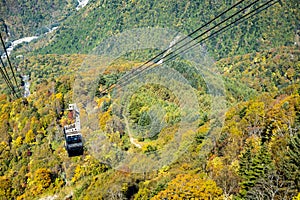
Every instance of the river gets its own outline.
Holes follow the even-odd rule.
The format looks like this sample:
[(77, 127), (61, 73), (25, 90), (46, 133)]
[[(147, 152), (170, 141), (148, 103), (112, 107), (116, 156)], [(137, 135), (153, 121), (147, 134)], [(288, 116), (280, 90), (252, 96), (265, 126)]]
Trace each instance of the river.
[[(10, 46), (6, 49), (7, 51), (8, 56), (10, 56), (10, 55), (14, 49), (15, 48), (19, 45), (25, 42), (27, 42), (28, 43), (41, 37), (41, 36), (42, 35), (38, 36), (25, 37), (11, 42)], [(57, 27), (54, 27), (50, 29), (45, 33), (43, 34), (45, 35), (54, 31), (55, 30), (59, 28), (59, 27), (55, 26)], [(1, 56), (3, 59), (6, 58), (6, 54), (4, 52)]]
[(88, 4), (89, 0), (77, 0), (78, 2), (78, 4), (76, 8), (77, 11), (82, 8), (86, 6)]
[[(16, 40), (12, 42), (11, 43), (11, 44), (7, 49), (8, 56), (10, 56), (10, 55), (14, 48), (15, 48), (19, 45), (25, 42), (29, 43), (30, 42), (37, 39), (42, 36), (32, 36), (30, 37), (26, 37)], [(89, 0), (77, 0), (78, 2), (78, 4), (76, 8), (77, 11), (84, 7), (88, 4)], [(59, 28), (60, 27), (56, 26), (50, 29), (49, 27), (48, 30), (44, 35), (48, 35), (47, 34), (52, 32)], [(4, 52), (1, 56), (2, 58), (6, 58), (6, 54)], [(8, 39), (7, 40), (8, 42)]]
[[(39, 39), (42, 35), (39, 35), (41, 36), (37, 36), (25, 37), (11, 42), (10, 46), (6, 49), (8, 56), (10, 56), (13, 50), (19, 45), (25, 42), (29, 43), (30, 42), (34, 40)], [(30, 84), (29, 79), (29, 75), (24, 75), (22, 76), (22, 80), (24, 83), (24, 97), (28, 97), (30, 94), (30, 89), (29, 91)], [(78, 0), (78, 4), (76, 8), (77, 11), (82, 8), (84, 7), (88, 4), (89, 0)], [(49, 27), (47, 32), (43, 34), (44, 35), (46, 35), (53, 32), (54, 31), (60, 27), (56, 26), (50, 29)], [(5, 59), (7, 57), (5, 52), (1, 56), (1, 58)], [(9, 36), (11, 35), (9, 34), (8, 34)], [(8, 40), (9, 39), (5, 40), (8, 41)]]

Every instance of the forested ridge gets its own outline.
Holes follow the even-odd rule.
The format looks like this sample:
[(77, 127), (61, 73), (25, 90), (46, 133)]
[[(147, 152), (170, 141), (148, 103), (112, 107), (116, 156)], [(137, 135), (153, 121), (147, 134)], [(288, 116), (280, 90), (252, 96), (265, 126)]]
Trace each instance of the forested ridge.
[(5, 39), (8, 35), (10, 40), (17, 39), (23, 37), (35, 35), (39, 35), (45, 32), (53, 26), (56, 26), (67, 17), (73, 9), (71, 8), (75, 5), (75, 1), (39, 1), (41, 0), (33, 1), (28, 1), (20, 0), (16, 1), (12, 0), (5, 0), (0, 2), (0, 16), (1, 30), (5, 33)]
[[(211, 107), (211, 98), (203, 77), (190, 69), (191, 64), (179, 58), (173, 62), (171, 67), (187, 79), (199, 103), (200, 115), (193, 123), (197, 124), (195, 131), (185, 132), (182, 136), (189, 139), (189, 144), (182, 143), (174, 153), (179, 155), (176, 160), (155, 170), (136, 173), (129, 170), (131, 166), (142, 167), (143, 160), (134, 160), (118, 169), (108, 163), (119, 153), (110, 151), (100, 159), (93, 152), (88, 143), (98, 136), (89, 134), (88, 129), (83, 126), (82, 133), (87, 142), (83, 156), (69, 158), (65, 149), (62, 127), (72, 120), (67, 110), (68, 104), (73, 102), (74, 90), (73, 86), (78, 78), (77, 72), (86, 58), (87, 54), (104, 39), (127, 29), (148, 26), (173, 28), (186, 34), (198, 27), (200, 22), (207, 21), (230, 5), (232, 1), (118, 1), (91, 1), (77, 12), (69, 6), (77, 4), (71, 1), (36, 2), (37, 9), (36, 13), (42, 12), (44, 16), (28, 15), (22, 19), (17, 11), (4, 15), (4, 22), (24, 23), (28, 26), (20, 31), (17, 27), (13, 28), (14, 36), (29, 36), (48, 22), (51, 15), (55, 15), (60, 23), (55, 33), (50, 34), (31, 44), (27, 44), (15, 50), (11, 56), (12, 64), (18, 68), (17, 75), (24, 74), (30, 75), (30, 96), (26, 98), (13, 99), (1, 78), (0, 111), (0, 199), (42, 199), (48, 197), (55, 199), (289, 199), (300, 199), (300, 83), (300, 52), (297, 37), (299, 26), (299, 2), (291, 0), (285, 0), (256, 16), (251, 20), (233, 28), (206, 42), (204, 46), (213, 58), (224, 83), (226, 103), (226, 110), (222, 126), (211, 127), (221, 122), (215, 120)], [(158, 84), (150, 84), (140, 87), (132, 96), (128, 104), (129, 115), (127, 120), (116, 112), (114, 105), (120, 103), (120, 99), (110, 95), (103, 96), (99, 93), (100, 89), (113, 85), (129, 69), (137, 67), (144, 61), (143, 57), (150, 52), (146, 51), (119, 58), (111, 64), (110, 69), (97, 78), (93, 99), (99, 111), (96, 122), (111, 144), (125, 152), (145, 155), (149, 157), (158, 155), (167, 143), (174, 138), (180, 124), (180, 101), (171, 90)], [(153, 131), (148, 128), (153, 120), (152, 115), (158, 109), (165, 110), (159, 121), (163, 121), (164, 127), (156, 131), (154, 136), (146, 137)], [(129, 124), (133, 127), (143, 127), (139, 132), (129, 133), (125, 127)], [(65, 11), (56, 15), (49, 10), (47, 5), (54, 9), (60, 8)], [(81, 118), (87, 118), (87, 113), (81, 109)], [(17, 54), (25, 54), (24, 59), (16, 58)], [(220, 133), (216, 140), (212, 141), (211, 136)], [(184, 154), (180, 154), (180, 148), (185, 148)], [(4, 6), (12, 3), (1, 1)], [(211, 143), (213, 148), (206, 149)], [(132, 143), (132, 133), (135, 139)], [(29, 45), (32, 51), (28, 52)], [(139, 149), (136, 144), (142, 145)]]
[[(173, 29), (181, 32), (187, 34), (191, 32), (223, 11), (234, 3), (231, 1), (205, 1), (201, 2), (193, 1), (154, 1), (150, 2), (146, 1), (94, 1), (86, 7), (83, 13), (76, 13), (65, 21), (59, 31), (59, 36), (55, 38), (55, 41), (48, 44), (38, 52), (43, 53), (57, 53), (62, 54), (66, 51), (74, 53), (87, 53), (104, 39), (109, 37), (114, 34), (130, 29), (141, 27), (161, 27)], [(254, 52), (277, 46), (294, 45), (296, 30), (299, 30), (299, 5), (298, 1), (288, 0), (282, 4), (278, 4), (250, 20), (229, 30), (226, 34), (222, 34), (211, 39), (205, 43), (209, 52), (217, 59), (224, 57)], [(280, 29), (276, 28), (280, 25)]]

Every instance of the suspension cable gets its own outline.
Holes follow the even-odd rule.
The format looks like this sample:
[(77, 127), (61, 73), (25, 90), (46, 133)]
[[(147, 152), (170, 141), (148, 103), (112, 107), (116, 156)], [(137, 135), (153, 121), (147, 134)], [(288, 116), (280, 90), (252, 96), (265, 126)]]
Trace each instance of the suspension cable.
[(240, 4), (246, 0), (241, 0), (224, 11), (209, 21), (186, 36), (178, 41), (174, 44), (170, 46), (154, 57), (150, 59), (138, 67), (134, 70), (124, 75), (121, 79), (123, 79), (132, 74), (140, 68), (141, 68), (151, 62), (158, 58), (158, 57), (163, 55), (167, 52), (172, 48), (177, 45), (181, 43), (199, 31), (213, 22), (231, 10), (236, 7)]
[(4, 40), (3, 40), (1, 32), (0, 33), (0, 38), (3, 48), (5, 52), (8, 63), (14, 79), (14, 81), (16, 85), (17, 89), (19, 89), (16, 77), (15, 78), (15, 74), (11, 63), (10, 60), (7, 50), (5, 46)]
[(0, 60), (3, 67), (3, 70), (1, 66), (0, 67), (0, 71), (3, 78), (6, 84), (11, 91), (13, 95), (13, 96), (17, 97), (14, 87), (10, 80), (8, 76), (7, 71), (5, 67), (4, 63), (0, 55)]
[[(239, 24), (256, 15), (262, 11), (265, 10), (275, 4), (279, 2), (278, 0), (277, 1), (273, 0), (269, 0), (269, 1), (263, 4), (254, 10), (253, 10), (240, 18), (237, 19), (224, 27), (223, 27), (210, 35), (202, 39), (196, 43), (183, 50), (169, 58), (164, 62), (167, 62), (173, 59), (174, 58), (179, 56), (179, 54), (183, 53), (190, 49), (194, 48), (197, 44), (199, 44), (208, 39), (224, 31), (229, 29), (230, 27), (231, 26), (235, 24)], [(195, 37), (197, 38), (192, 39), (192, 41), (196, 41), (199, 37)], [(172, 52), (168, 55), (166, 55), (166, 57), (174, 53)], [(276, 1), (272, 3), (271, 3), (272, 1)], [(272, 4), (269, 4), (270, 3)], [(263, 8), (264, 7), (266, 8)], [(260, 9), (262, 10), (259, 10)], [(255, 12), (257, 13), (254, 13)], [(240, 21), (241, 20), (243, 21)]]
[[(199, 41), (197, 41), (196, 40), (202, 36), (203, 34), (200, 35), (190, 41), (184, 45), (183, 45), (177, 49), (172, 52), (169, 53), (161, 58), (162, 59), (167, 58), (167, 59), (168, 60), (164, 61), (165, 63), (169, 61), (174, 58), (179, 56), (179, 54), (183, 53), (190, 49), (194, 47), (198, 44), (203, 42), (204, 41), (213, 37), (217, 34), (221, 33), (230, 28), (230, 26), (239, 24), (252, 17), (256, 15), (262, 11), (265, 10), (275, 4), (279, 2), (274, 0), (270, 0), (265, 3), (261, 5), (245, 15), (237, 19), (224, 27), (221, 28), (215, 32), (204, 38)], [(117, 84), (118, 85), (113, 85), (113, 87), (110, 87), (109, 90), (110, 90), (116, 87), (117, 88), (124, 86), (126, 83), (130, 81), (138, 75), (138, 74), (154, 65), (158, 63), (152, 63), (152, 64), (143, 69), (136, 74), (131, 77), (125, 81)], [(194, 41), (197, 42), (187, 48), (172, 56), (171, 55), (178, 50), (184, 47), (188, 44), (192, 42)], [(250, 6), (246, 6), (243, 10), (248, 8)], [(222, 20), (224, 21), (228, 21), (230, 19), (228, 18), (227, 17), (228, 20)], [(276, 1), (272, 3), (271, 4), (272, 1)], [(169, 58), (166, 57), (171, 56), (170, 58)]]

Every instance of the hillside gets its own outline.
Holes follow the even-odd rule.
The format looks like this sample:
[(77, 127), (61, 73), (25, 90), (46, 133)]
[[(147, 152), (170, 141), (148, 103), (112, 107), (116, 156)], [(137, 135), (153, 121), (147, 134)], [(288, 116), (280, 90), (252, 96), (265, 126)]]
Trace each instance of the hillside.
[[(167, 1), (152, 1), (151, 3), (147, 1), (115, 1), (92, 1), (83, 9), (76, 13), (61, 24), (61, 28), (58, 32), (59, 34), (55, 39), (37, 52), (42, 53), (55, 53), (64, 54), (64, 52), (77, 53), (88, 53), (104, 39), (122, 31), (140, 27), (160, 27), (169, 28), (187, 34), (191, 32), (220, 13), (231, 5), (232, 1), (203, 1), (203, 4), (196, 1), (182, 1), (171, 0)], [(238, 55), (263, 50), (268, 48), (294, 44), (297, 30), (299, 30), (299, 23), (300, 19), (299, 8), (299, 2), (292, 0), (284, 0), (282, 4), (278, 4), (254, 17), (251, 21), (244, 23), (229, 30), (226, 34), (222, 34), (206, 42), (205, 43), (209, 52), (217, 59), (224, 57)]]
[[(117, 199), (151, 200), (162, 199), (300, 199), (300, 53), (297, 35), (299, 31), (299, 1), (284, 0), (246, 22), (237, 26), (205, 42), (201, 50), (199, 66), (182, 55), (163, 66), (158, 65), (103, 95), (103, 89), (114, 85), (126, 75), (159, 52), (159, 45), (126, 52), (120, 56), (115, 56), (113, 49), (103, 56), (103, 45), (96, 49), (101, 42), (106, 41), (107, 49), (127, 47), (134, 48), (131, 44), (108, 43), (122, 37), (117, 34), (139, 27), (171, 28), (186, 34), (198, 28), (199, 24), (212, 18), (231, 5), (232, 1), (145, 1), (100, 1), (92, 0), (83, 8), (76, 10), (76, 1), (39, 1), (34, 2), (16, 1), (0, 1), (1, 14), (8, 6), (10, 11), (1, 16), (10, 28), (14, 22), (19, 25), (10, 29), (13, 39), (34, 34), (46, 25), (58, 23), (58, 29), (47, 35), (41, 35), (39, 39), (15, 48), (10, 57), (18, 75), (30, 75), (30, 95), (26, 98), (14, 99), (1, 78), (0, 86), (0, 199)], [(81, 129), (84, 140), (84, 156), (68, 157), (64, 144), (63, 126), (71, 123), (72, 117), (67, 109), (69, 103), (77, 103), (80, 109)], [(169, 46), (175, 39), (159, 38), (159, 42)], [(145, 35), (146, 41), (153, 42), (149, 35)]]
[[(39, 65), (39, 73), (48, 75), (36, 82), (32, 88), (35, 92), (28, 98), (28, 105), (23, 105), (19, 100), (12, 102), (7, 101), (6, 95), (1, 96), (1, 137), (1, 184), (1, 194), (7, 197), (31, 198), (54, 194), (60, 199), (72, 194), (74, 199), (93, 199), (98, 198), (111, 199), (115, 198), (144, 199), (152, 198), (157, 199), (165, 195), (171, 195), (173, 190), (179, 194), (188, 195), (177, 190), (178, 185), (187, 180), (192, 185), (204, 184), (204, 188), (209, 186), (212, 190), (210, 194), (216, 197), (257, 195), (257, 191), (264, 192), (264, 184), (275, 184), (274, 187), (286, 188), (288, 193), (275, 192), (276, 198), (290, 197), (297, 194), (297, 175), (299, 171), (297, 163), (297, 151), (293, 146), (299, 142), (299, 113), (300, 109), (299, 86), (299, 50), (286, 48), (220, 60), (217, 64), (224, 70), (224, 75), (228, 80), (225, 84), (228, 91), (227, 97), (232, 107), (227, 111), (224, 125), (220, 137), (212, 151), (207, 154), (203, 152), (203, 147), (210, 139), (207, 135), (211, 125), (210, 119), (205, 117), (200, 119), (198, 131), (189, 133), (185, 136), (193, 139), (185, 154), (175, 162), (154, 171), (141, 174), (131, 173), (126, 170), (117, 171), (104, 163), (99, 162), (99, 158), (88, 145), (84, 156), (70, 159), (67, 156), (63, 146), (63, 136), (60, 127), (67, 122), (67, 113), (62, 111), (72, 99), (72, 93), (71, 86), (74, 79), (70, 76), (56, 76), (54, 71), (48, 69), (67, 66), (76, 68), (76, 63), (82, 62), (77, 55), (69, 56), (52, 55), (32, 57), (28, 59), (28, 66), (32, 69)], [(140, 103), (144, 102), (142, 107), (131, 107), (137, 111), (131, 113), (143, 113), (149, 101), (149, 97), (157, 99), (167, 111), (169, 116), (174, 115), (166, 129), (162, 130), (157, 139), (138, 140), (143, 147), (140, 152), (148, 154), (161, 148), (176, 129), (176, 98), (171, 96), (168, 104), (163, 103), (161, 95), (168, 91), (154, 92), (150, 87), (146, 93), (141, 91), (137, 93)], [(108, 133), (109, 141), (128, 151), (140, 151), (130, 143), (127, 132), (122, 129), (124, 121), (119, 121), (115, 116), (111, 116), (109, 103), (100, 113), (100, 126)], [(259, 70), (262, 67), (272, 70), (273, 59), (277, 60), (277, 64), (286, 63), (292, 54), (294, 56), (290, 63), (291, 70), (295, 70), (295, 76), (288, 75), (285, 68), (274, 67), (276, 76), (265, 83), (265, 88), (271, 88), (270, 91), (261, 91), (261, 87), (251, 84), (258, 82), (252, 79), (258, 77), (263, 79), (266, 75)], [(270, 168), (260, 171), (261, 162), (265, 162)], [(133, 124), (136, 118), (140, 124), (141, 115), (132, 115)], [(268, 53), (273, 53), (265, 63), (260, 63)], [(238, 84), (235, 79), (239, 79), (242, 72), (244, 80)], [(98, 102), (108, 102), (107, 97), (102, 97)], [(32, 72), (33, 80), (41, 75)], [(250, 175), (256, 177), (253, 182), (249, 182)], [(168, 109), (171, 104), (175, 105), (175, 110)], [(251, 159), (250, 163), (244, 163), (243, 159)], [(86, 140), (91, 140), (91, 136), (85, 134)], [(205, 100), (205, 95), (200, 95), (199, 99)], [(281, 185), (277, 185), (273, 180), (280, 181)], [(279, 86), (278, 79), (283, 83)], [(288, 145), (291, 149), (286, 151)], [(255, 76), (250, 75), (255, 72)], [(199, 179), (194, 178), (199, 175)]]
[(71, 0), (69, 1), (43, 1), (39, 0), (35, 1), (16, 0), (6, 0), (0, 2), (0, 18), (1, 30), (5, 38), (8, 37), (11, 41), (19, 38), (28, 36), (39, 35), (46, 31), (53, 26), (58, 25), (62, 21), (75, 10), (76, 2)]

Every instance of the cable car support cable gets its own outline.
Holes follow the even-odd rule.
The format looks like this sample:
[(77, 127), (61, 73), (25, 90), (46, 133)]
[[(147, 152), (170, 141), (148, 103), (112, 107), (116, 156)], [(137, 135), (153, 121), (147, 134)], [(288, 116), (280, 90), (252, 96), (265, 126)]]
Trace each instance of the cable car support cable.
[[(276, 3), (278, 3), (278, 1), (272, 2), (275, 0), (270, 0), (256, 8), (248, 13), (237, 19), (224, 27), (221, 28), (215, 32), (204, 38), (199, 41), (191, 46), (175, 54), (174, 53), (175, 52), (189, 44), (194, 41), (195, 41), (205, 34), (217, 27), (217, 25), (216, 25), (212, 28), (211, 28), (207, 31), (188, 42), (171, 52), (161, 58), (162, 59), (168, 58), (165, 62), (167, 62), (174, 58), (179, 56), (180, 53), (183, 53), (190, 49), (194, 47), (198, 44), (203, 42), (204, 41), (213, 37), (217, 34), (223, 32), (228, 29), (233, 25), (236, 24), (236, 25), (241, 23), (250, 18), (256, 15), (262, 11), (265, 10)], [(126, 80), (122, 82), (112, 86), (104, 90), (104, 92), (106, 92), (110, 91), (114, 88), (118, 88), (122, 86), (133, 79), (134, 78), (139, 74), (145, 70), (158, 63), (152, 63), (148, 66), (147, 66), (134, 75), (134, 72), (136, 71), (140, 68), (144, 66), (145, 65), (143, 65), (131, 73), (133, 76)], [(219, 25), (229, 20), (244, 10), (247, 9), (255, 3), (259, 1), (260, 0), (255, 0), (257, 1), (253, 2), (239, 11), (229, 17), (218, 24)], [(166, 57), (172, 56), (169, 58)], [(173, 56), (170, 55), (174, 54)], [(147, 63), (149, 63), (148, 60)]]
[(156, 59), (160, 56), (164, 55), (167, 52), (175, 46), (181, 43), (192, 36), (193, 35), (199, 31), (213, 22), (231, 10), (236, 7), (240, 4), (246, 0), (242, 0), (238, 2), (215, 17), (208, 22), (203, 25), (192, 32), (188, 34), (188, 35), (181, 39), (173, 45), (167, 48), (160, 53), (154, 57), (150, 59), (138, 67), (137, 68), (137, 69), (130, 72), (124, 75), (122, 78), (123, 79), (129, 76), (135, 72), (138, 69), (146, 65)]
[[(191, 49), (197, 45), (197, 44), (201, 44), (204, 41), (216, 35), (229, 29), (230, 27), (231, 26), (235, 24), (239, 24), (254, 16), (264, 10), (265, 10), (275, 4), (279, 2), (280, 1), (270, 0), (269, 1), (258, 7), (257, 9), (253, 10), (240, 18), (237, 19), (224, 27), (223, 27), (210, 35), (202, 39), (196, 43), (183, 50), (167, 59), (165, 62), (167, 62), (173, 59), (174, 58), (179, 56), (179, 54), (183, 53), (190, 49)], [(191, 40), (195, 41), (199, 38), (197, 37)], [(166, 56), (166, 57), (172, 54), (175, 52), (172, 52), (167, 55)], [(271, 4), (269, 4), (273, 1), (276, 1)], [(267, 7), (263, 8), (262, 7), (266, 6)], [(255, 13), (253, 12), (258, 11)], [(261, 8), (263, 9), (259, 10)], [(267, 5), (268, 3), (269, 5)], [(242, 20), (243, 19), (245, 20)], [(241, 20), (243, 21), (240, 21)]]
[[(14, 88), (14, 86), (10, 79), (8, 75), (8, 73), (6, 69), (5, 65), (0, 55), (0, 59), (2, 67), (0, 65), (0, 68), (1, 74), (6, 84), (11, 91), (14, 97), (15, 96), (17, 99), (18, 97), (18, 96)], [(2, 68), (3, 66), (3, 70)]]
[[(17, 97), (16, 94), (16, 93), (13, 86), (12, 86), (10, 81), (7, 77), (4, 70), (3, 71), (2, 67), (0, 67), (0, 71), (3, 78), (6, 84), (11, 91), (13, 96)], [(4, 62), (3, 64), (2, 58), (0, 58), (1, 60), (2, 65), (5, 70), (4, 64), (3, 66)]]
[(9, 57), (7, 50), (5, 46), (4, 40), (3, 40), (1, 32), (0, 33), (0, 39), (4, 50), (7, 58), (8, 63), (12, 73), (15, 83), (17, 88), (19, 89), (16, 77), (15, 78), (15, 74), (11, 63)]

